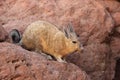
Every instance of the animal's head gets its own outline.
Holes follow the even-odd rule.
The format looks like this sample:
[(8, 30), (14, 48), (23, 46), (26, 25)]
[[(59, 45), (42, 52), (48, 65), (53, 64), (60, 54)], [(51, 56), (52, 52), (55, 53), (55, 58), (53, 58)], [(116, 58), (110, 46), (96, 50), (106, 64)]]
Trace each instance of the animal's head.
[(69, 52), (79, 51), (80, 52), (81, 51), (83, 47), (81, 47), (81, 45), (78, 39), (78, 37), (71, 23), (69, 23), (68, 26), (63, 29), (64, 32), (66, 37), (67, 37), (68, 41), (67, 42), (67, 47), (70, 49), (67, 49), (71, 51)]

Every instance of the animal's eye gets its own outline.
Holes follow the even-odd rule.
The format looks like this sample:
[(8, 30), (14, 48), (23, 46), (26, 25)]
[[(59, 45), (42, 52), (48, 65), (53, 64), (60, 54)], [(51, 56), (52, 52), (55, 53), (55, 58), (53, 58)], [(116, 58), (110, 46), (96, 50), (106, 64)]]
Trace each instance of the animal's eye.
[(78, 43), (76, 41), (72, 41), (72, 43)]
[(78, 37), (80, 37), (78, 33), (77, 36)]

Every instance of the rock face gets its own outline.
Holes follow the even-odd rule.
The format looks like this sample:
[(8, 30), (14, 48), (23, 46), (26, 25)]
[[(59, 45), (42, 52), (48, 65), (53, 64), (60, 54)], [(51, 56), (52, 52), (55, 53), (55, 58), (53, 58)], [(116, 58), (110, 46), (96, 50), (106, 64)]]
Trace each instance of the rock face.
[(83, 52), (82, 52), (80, 56), (78, 53), (73, 54), (69, 56), (67, 56), (68, 61), (69, 61), (79, 66), (89, 74), (91, 75), (91, 79), (94, 80), (105, 80), (103, 79), (108, 80), (104, 78), (107, 77), (104, 75), (106, 75), (105, 71), (107, 66), (106, 67), (107, 63), (106, 62), (108, 57), (109, 47), (105, 44), (101, 44), (95, 43), (90, 45), (89, 45), (85, 47), (83, 48), (85, 48)]
[[(53, 0), (54, 1), (44, 0), (39, 1), (33, 0), (26, 1), (24, 0), (19, 0), (15, 1), (13, 0), (9, 0), (4, 2), (6, 3), (2, 5), (7, 9), (3, 12), (5, 13), (1, 13), (2, 16), (1, 17), (2, 20), (8, 24), (3, 25), (6, 29), (9, 32), (11, 29), (16, 28), (22, 31), (32, 22), (38, 20), (46, 20), (52, 23), (53, 23), (59, 27), (61, 26), (65, 26), (70, 22), (72, 22), (77, 32), (81, 37), (81, 41), (85, 44), (89, 43), (89, 44), (93, 42), (94, 39), (94, 42), (102, 42), (108, 34), (109, 33), (110, 33), (114, 23), (110, 15), (104, 7), (97, 2), (92, 0), (68, 0), (64, 1), (64, 0), (57, 1)], [(9, 5), (9, 8), (8, 10), (7, 6), (5, 5)], [(19, 25), (20, 24), (22, 25)]]
[(108, 0), (102, 1), (104, 0), (98, 0), (108, 11), (108, 13), (109, 11), (114, 20), (115, 24), (115, 26), (119, 26), (120, 24), (120, 2), (117, 2), (120, 0)]
[(112, 35), (110, 44), (111, 52), (111, 63), (110, 64), (111, 66), (110, 71), (111, 69), (110, 73), (116, 74), (115, 75), (111, 75), (115, 77), (115, 80), (119, 80), (120, 79), (119, 75), (120, 77), (120, 72), (119, 68), (120, 64), (120, 34), (119, 29), (120, 27), (118, 27), (120, 26), (116, 27)]
[(78, 67), (70, 63), (61, 63), (54, 61), (49, 61), (45, 59), (46, 58), (37, 53), (27, 51), (16, 45), (14, 45), (7, 43), (0, 43), (0, 80), (90, 80), (89, 78), (84, 71), (80, 70)]
[(112, 0), (114, 1), (106, 0), (104, 1), (100, 0), (102, 1), (99, 0), (99, 1), (107, 10), (111, 15), (114, 21), (115, 22), (114, 27), (112, 31), (109, 35), (109, 39), (108, 43), (110, 48), (109, 59), (109, 63), (107, 65), (107, 69), (106, 71), (108, 75), (106, 76), (107, 78), (107, 80), (113, 80), (111, 79), (115, 80), (119, 80), (120, 79), (119, 75), (120, 76), (119, 68), (120, 64), (120, 25), (119, 27), (120, 23), (120, 14), (119, 16), (120, 12), (120, 2), (117, 2), (120, 0)]
[[(75, 30), (80, 37), (80, 41), (84, 46), (84, 50), (80, 53), (82, 54), (75, 53), (67, 56), (66, 58), (68, 62), (72, 62), (73, 63), (81, 68), (89, 74), (92, 80), (113, 80), (113, 79), (117, 80), (117, 79), (113, 77), (119, 73), (115, 73), (116, 63), (117, 59), (120, 59), (120, 43), (119, 45), (120, 39), (120, 27), (119, 29), (120, 21), (120, 12), (120, 3), (116, 0), (51, 0), (53, 1), (47, 0), (1, 0), (0, 3), (0, 20), (2, 20), (2, 25), (8, 33), (11, 29), (15, 28), (19, 30), (22, 34), (23, 33), (26, 27), (32, 22), (38, 20), (45, 20), (50, 22), (56, 25), (60, 28), (62, 26), (66, 26), (69, 22), (73, 22), (72, 23), (75, 28)], [(36, 76), (40, 76), (46, 74), (53, 76), (49, 72), (44, 72), (41, 74)], [(49, 64), (55, 65), (59, 63), (53, 62), (52, 63), (48, 61)], [(28, 69), (27, 73), (31, 75), (33, 75), (29, 69)], [(40, 63), (43, 65), (47, 64), (46, 62), (44, 63)], [(39, 69), (36, 65), (35, 69)], [(69, 75), (73, 73), (68, 74), (66, 71), (65, 73)], [(69, 76), (75, 79), (74, 76)], [(58, 75), (56, 73), (56, 79)]]

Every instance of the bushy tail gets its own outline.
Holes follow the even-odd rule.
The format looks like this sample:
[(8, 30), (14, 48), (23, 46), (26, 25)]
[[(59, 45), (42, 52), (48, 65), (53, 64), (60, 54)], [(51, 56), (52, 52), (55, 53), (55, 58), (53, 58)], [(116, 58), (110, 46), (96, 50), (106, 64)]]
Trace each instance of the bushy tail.
[(19, 44), (21, 39), (21, 35), (19, 31), (17, 29), (13, 29), (10, 33), (11, 34), (9, 34), (11, 38), (13, 43), (18, 44)]

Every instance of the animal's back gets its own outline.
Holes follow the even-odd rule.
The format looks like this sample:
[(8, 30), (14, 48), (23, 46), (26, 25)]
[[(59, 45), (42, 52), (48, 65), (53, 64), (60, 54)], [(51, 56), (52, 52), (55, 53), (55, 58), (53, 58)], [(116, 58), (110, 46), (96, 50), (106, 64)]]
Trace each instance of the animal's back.
[[(27, 49), (31, 49), (39, 51), (42, 51), (52, 55), (57, 55), (56, 53), (60, 52), (60, 50), (62, 50), (65, 46), (63, 45), (65, 45), (64, 41), (65, 43), (64, 39), (65, 41), (64, 37), (65, 38), (64, 34), (52, 24), (48, 22), (42, 21), (39, 21), (35, 22), (28, 26), (23, 35), (22, 42), (23, 46), (24, 44)], [(61, 52), (60, 55), (62, 55)]]

